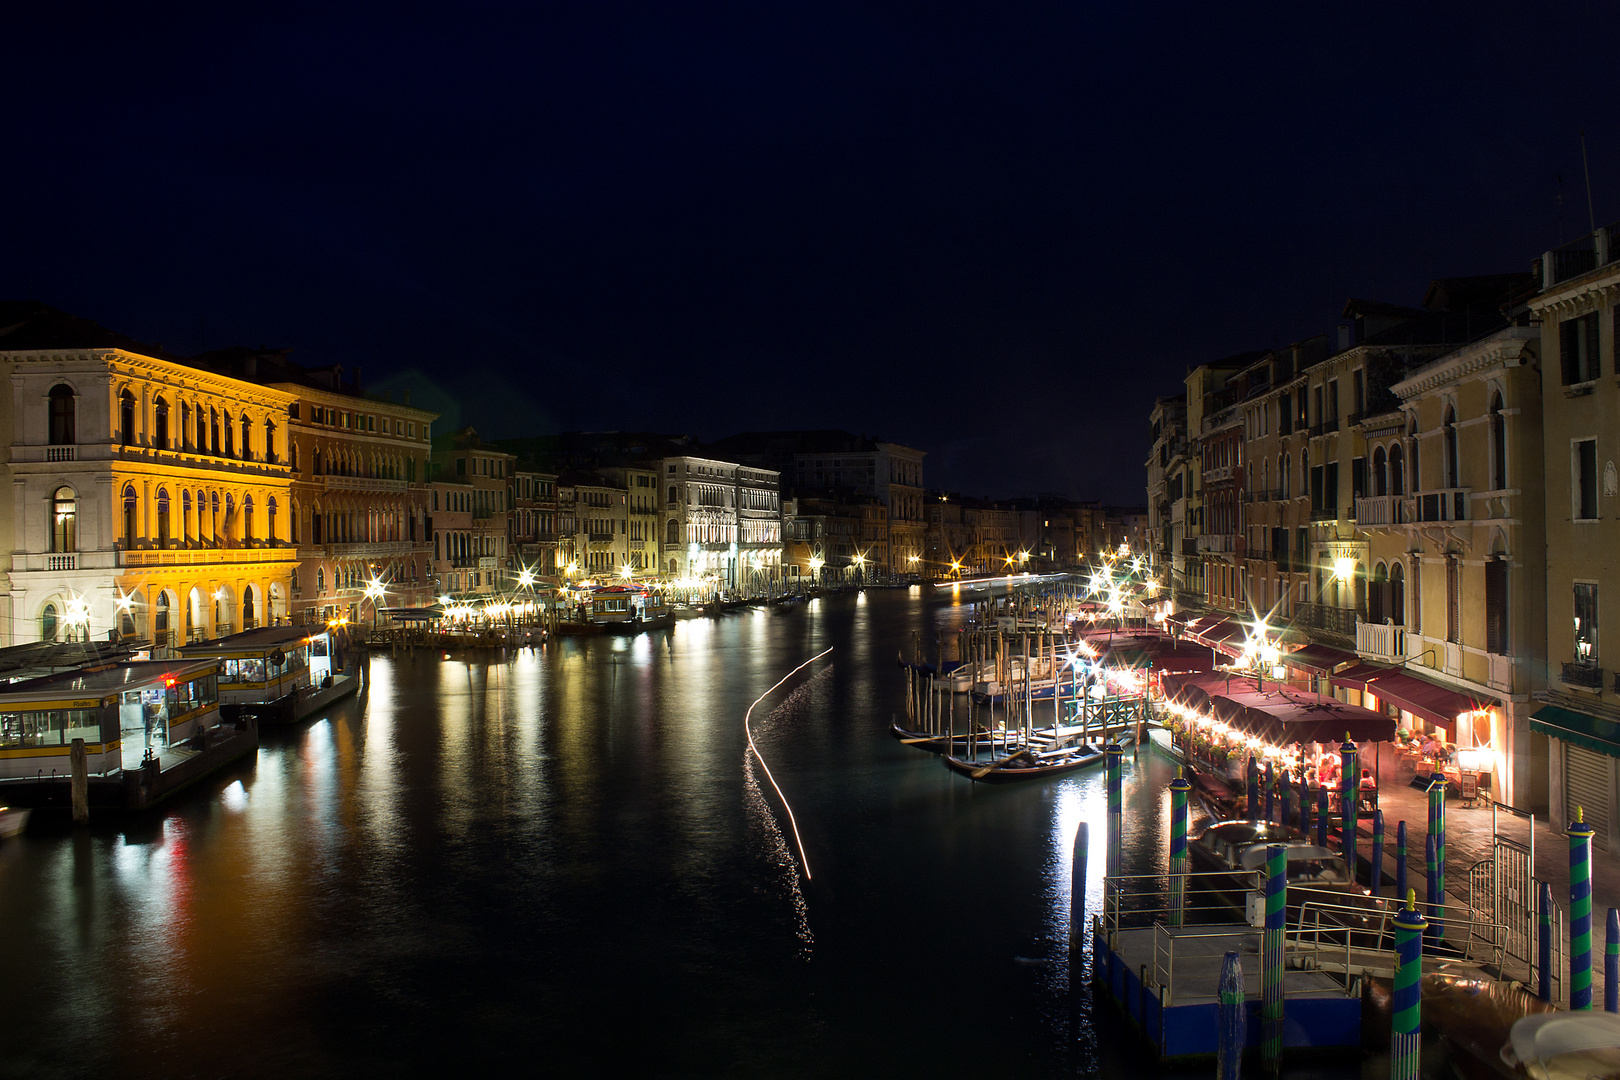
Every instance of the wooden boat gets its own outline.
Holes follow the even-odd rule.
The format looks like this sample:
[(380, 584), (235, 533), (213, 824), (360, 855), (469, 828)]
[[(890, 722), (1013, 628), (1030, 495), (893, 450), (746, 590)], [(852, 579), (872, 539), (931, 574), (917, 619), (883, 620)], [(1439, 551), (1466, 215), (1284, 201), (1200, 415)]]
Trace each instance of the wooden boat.
[(26, 827), (31, 813), (31, 809), (21, 808), (0, 807), (0, 838), (12, 838), (22, 833)]
[(977, 782), (1000, 784), (1050, 778), (1067, 774), (1103, 762), (1104, 756), (1101, 749), (1083, 745), (1066, 749), (1041, 752), (1022, 750), (1001, 758), (985, 762), (965, 760), (950, 754), (941, 755), (946, 767)]
[(987, 731), (980, 731), (972, 740), (967, 733), (936, 734), (905, 729), (895, 720), (890, 727), (890, 734), (898, 741), (932, 753), (940, 753), (968, 748), (972, 743), (987, 749), (1001, 742), (1000, 736)]

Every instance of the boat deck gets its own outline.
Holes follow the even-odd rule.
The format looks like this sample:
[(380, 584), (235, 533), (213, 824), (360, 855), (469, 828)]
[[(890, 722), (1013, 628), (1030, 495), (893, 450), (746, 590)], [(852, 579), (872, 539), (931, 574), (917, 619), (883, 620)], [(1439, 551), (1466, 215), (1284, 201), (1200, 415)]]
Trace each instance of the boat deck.
[[(1145, 964), (1151, 973), (1155, 967), (1156, 935), (1165, 934), (1175, 942), (1165, 1001), (1179, 1006), (1218, 1002), (1218, 983), (1226, 951), (1237, 951), (1244, 973), (1246, 996), (1254, 1001), (1260, 998), (1260, 930), (1244, 926), (1194, 926), (1119, 931), (1114, 952), (1136, 972)], [(1285, 970), (1284, 977), (1285, 998), (1321, 997), (1344, 998), (1344, 984), (1323, 971)]]

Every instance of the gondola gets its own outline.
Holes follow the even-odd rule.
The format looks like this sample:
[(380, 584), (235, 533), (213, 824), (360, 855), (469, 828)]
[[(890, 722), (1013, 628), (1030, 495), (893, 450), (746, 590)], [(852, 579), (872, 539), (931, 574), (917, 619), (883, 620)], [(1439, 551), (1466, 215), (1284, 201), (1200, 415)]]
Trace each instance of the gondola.
[(946, 767), (977, 782), (999, 784), (1044, 779), (1064, 775), (1103, 762), (1104, 756), (1101, 750), (1088, 746), (1079, 746), (1065, 753), (1048, 751), (1043, 754), (1022, 750), (1002, 758), (985, 762), (964, 760), (949, 754), (941, 755)]
[[(967, 733), (941, 734), (905, 729), (896, 721), (892, 721), (890, 728), (891, 735), (898, 741), (932, 753), (938, 753), (969, 747), (970, 737)], [(987, 731), (980, 731), (971, 739), (979, 746), (988, 748), (1002, 741), (1002, 737)]]

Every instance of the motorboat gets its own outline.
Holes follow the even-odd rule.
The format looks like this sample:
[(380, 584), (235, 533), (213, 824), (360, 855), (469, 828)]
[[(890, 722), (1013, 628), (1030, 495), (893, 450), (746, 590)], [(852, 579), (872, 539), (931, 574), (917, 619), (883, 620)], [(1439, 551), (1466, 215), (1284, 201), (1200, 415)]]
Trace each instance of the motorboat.
[[(1339, 853), (1318, 845), (1302, 831), (1274, 822), (1247, 820), (1213, 821), (1188, 840), (1188, 852), (1195, 869), (1212, 876), (1204, 879), (1204, 886), (1225, 895), (1234, 905), (1243, 907), (1253, 923), (1257, 905), (1263, 913), (1263, 876), (1269, 846), (1280, 845), (1285, 849), (1285, 874), (1289, 915), (1295, 919), (1305, 903), (1313, 900), (1334, 910), (1336, 921), (1370, 926), (1372, 913), (1368, 890), (1352, 880), (1344, 858)], [(1367, 909), (1368, 916), (1345, 916), (1343, 908)]]
[(27, 808), (20, 808), (0, 807), (0, 839), (10, 838), (20, 835), (25, 829), (32, 811)]

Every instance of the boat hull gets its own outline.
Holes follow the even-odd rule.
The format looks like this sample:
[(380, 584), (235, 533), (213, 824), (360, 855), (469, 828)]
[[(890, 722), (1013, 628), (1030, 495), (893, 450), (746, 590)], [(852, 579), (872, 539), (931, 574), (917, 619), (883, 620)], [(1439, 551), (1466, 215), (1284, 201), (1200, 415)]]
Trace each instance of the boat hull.
[(1102, 763), (1105, 755), (1099, 750), (1085, 750), (1059, 762), (1022, 767), (1008, 764), (1006, 759), (988, 762), (967, 761), (948, 754), (941, 756), (947, 768), (976, 782), (992, 784), (1005, 784), (1047, 779), (1065, 775)]

